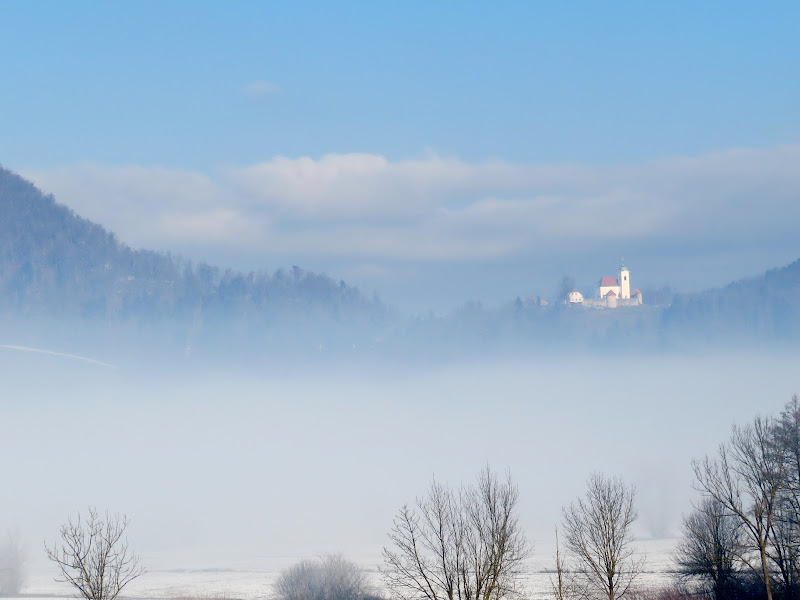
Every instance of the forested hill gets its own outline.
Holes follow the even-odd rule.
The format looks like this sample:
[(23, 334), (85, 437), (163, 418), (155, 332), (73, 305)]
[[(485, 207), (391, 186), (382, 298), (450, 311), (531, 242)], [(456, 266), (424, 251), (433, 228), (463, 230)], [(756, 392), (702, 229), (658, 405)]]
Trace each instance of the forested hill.
[[(123, 333), (131, 340), (143, 339), (149, 348), (166, 341), (165, 348), (192, 348), (194, 353), (229, 353), (232, 346), (242, 350), (236, 354), (282, 356), (293, 350), (303, 353), (337, 349), (349, 355), (376, 352), (414, 357), (424, 360), (454, 355), (574, 348), (635, 351), (744, 341), (769, 343), (782, 340), (794, 346), (800, 338), (800, 260), (782, 268), (714, 290), (674, 296), (670, 305), (602, 310), (579, 309), (559, 303), (529, 305), (519, 300), (494, 310), (470, 303), (446, 316), (399, 318), (379, 301), (342, 282), (294, 267), (288, 270), (242, 273), (191, 262), (168, 254), (129, 248), (103, 227), (82, 218), (17, 175), (0, 167), (0, 330), (6, 334), (1, 343), (22, 343), (33, 330), (48, 344), (64, 322), (70, 324), (59, 334), (67, 349), (84, 339), (118, 341)], [(13, 332), (19, 342), (3, 341)]]
[(431, 317), (420, 319), (408, 326), (401, 341), (418, 353), (426, 351), (439, 355), (470, 352), (522, 352), (530, 350), (549, 352), (582, 351), (606, 353), (630, 353), (717, 349), (735, 350), (757, 346), (790, 349), (800, 349), (800, 259), (785, 267), (771, 270), (759, 276), (734, 282), (722, 288), (687, 294), (669, 294), (668, 304), (647, 304), (648, 294), (643, 306), (601, 310), (556, 302), (544, 305), (519, 299), (494, 310), (475, 303), (469, 303), (444, 318)]
[(248, 326), (267, 325), (280, 319), (346, 322), (378, 319), (386, 311), (379, 301), (367, 297), (357, 289), (323, 275), (306, 272), (296, 266), (288, 271), (242, 273), (190, 262), (167, 254), (130, 248), (101, 226), (82, 218), (16, 174), (0, 167), (0, 311), (3, 315), (98, 317), (111, 321), (160, 322), (164, 320), (191, 320), (195, 325), (207, 318), (244, 320)]
[(690, 333), (708, 338), (772, 339), (797, 340), (800, 335), (800, 259), (784, 267), (770, 270), (760, 276), (734, 282), (724, 287), (699, 293), (676, 296), (671, 306), (664, 312), (664, 323), (668, 330), (684, 336)]

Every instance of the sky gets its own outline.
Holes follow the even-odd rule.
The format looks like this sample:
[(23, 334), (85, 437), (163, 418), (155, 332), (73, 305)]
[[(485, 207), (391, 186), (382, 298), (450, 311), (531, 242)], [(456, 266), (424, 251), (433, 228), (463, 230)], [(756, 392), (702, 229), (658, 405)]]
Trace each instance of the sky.
[(377, 292), (388, 302), (414, 310), (448, 309), (471, 299), (496, 304), (531, 295), (553, 296), (565, 274), (589, 289), (600, 276), (613, 275), (624, 257), (634, 286), (700, 290), (786, 264), (800, 257), (794, 225), (800, 220), (800, 122), (799, 39), (795, 32), (800, 6), (791, 2), (442, 3), (136, 2), (24, 2), (4, 1), (0, 49), (5, 58), (0, 93), (0, 164), (30, 179), (83, 216), (105, 225), (131, 246), (158, 249), (223, 266), (271, 270), (296, 264)]

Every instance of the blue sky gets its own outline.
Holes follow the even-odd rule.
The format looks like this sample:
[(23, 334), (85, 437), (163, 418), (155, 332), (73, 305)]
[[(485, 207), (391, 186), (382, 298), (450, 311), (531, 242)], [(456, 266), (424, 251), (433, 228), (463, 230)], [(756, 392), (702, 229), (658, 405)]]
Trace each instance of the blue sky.
[(519, 295), (553, 293), (561, 275), (572, 274), (583, 285), (613, 271), (624, 254), (638, 283), (696, 289), (777, 266), (800, 256), (789, 222), (797, 223), (798, 177), (793, 173), (800, 143), (800, 39), (796, 34), (800, 5), (793, 3), (598, 3), (381, 3), (13, 2), (4, 2), (0, 30), (4, 82), (0, 89), (0, 164), (29, 178), (81, 214), (105, 224), (128, 243), (178, 252), (197, 259), (251, 269), (300, 264), (378, 290), (397, 303), (445, 306), (472, 298), (498, 302)]

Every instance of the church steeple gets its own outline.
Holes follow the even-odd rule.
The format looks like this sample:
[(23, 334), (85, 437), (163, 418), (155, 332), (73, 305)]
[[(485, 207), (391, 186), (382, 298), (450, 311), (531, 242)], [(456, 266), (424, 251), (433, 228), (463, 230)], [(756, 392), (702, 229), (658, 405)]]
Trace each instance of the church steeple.
[(619, 272), (620, 298), (623, 299), (630, 299), (630, 277), (628, 268), (624, 264), (624, 257), (621, 262), (620, 272)]

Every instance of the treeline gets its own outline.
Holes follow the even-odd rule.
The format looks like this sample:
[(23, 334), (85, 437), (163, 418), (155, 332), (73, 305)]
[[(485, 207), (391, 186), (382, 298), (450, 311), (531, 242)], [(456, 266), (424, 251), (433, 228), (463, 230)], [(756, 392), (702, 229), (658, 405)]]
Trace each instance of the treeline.
[(341, 281), (296, 267), (244, 273), (189, 261), (169, 254), (131, 248), (119, 242), (111, 232), (79, 216), (14, 173), (0, 168), (0, 322), (5, 330), (17, 327), (25, 317), (30, 328), (45, 318), (62, 330), (65, 323), (75, 323), (63, 336), (67, 341), (81, 338), (76, 332), (141, 341), (211, 355), (221, 347), (242, 348), (247, 355), (267, 347), (280, 354), (289, 345), (302, 354), (326, 350), (423, 360), (566, 350), (633, 352), (669, 350), (727, 344), (734, 341), (795, 347), (800, 336), (800, 261), (757, 277), (698, 294), (676, 294), (670, 289), (646, 290), (644, 306), (597, 310), (534, 299), (518, 299), (495, 309), (470, 302), (445, 315), (400, 316), (380, 301)]
[(377, 298), (369, 297), (342, 281), (294, 267), (289, 270), (241, 272), (189, 261), (168, 254), (130, 248), (101, 226), (80, 217), (14, 173), (0, 167), (0, 313), (17, 316), (74, 317), (112, 322), (161, 323), (171, 321), (202, 328), (205, 319), (237, 320), (255, 328), (288, 318), (300, 321), (368, 321), (380, 318), (387, 310)]
[(768, 271), (760, 276), (734, 282), (722, 288), (694, 294), (678, 294), (664, 312), (663, 325), (668, 332), (679, 333), (690, 339), (705, 338), (725, 340), (730, 338), (795, 342), (800, 334), (800, 259), (789, 265)]
[(407, 321), (395, 336), (396, 346), (421, 347), (432, 354), (496, 352), (582, 350), (639, 353), (643, 351), (678, 351), (690, 348), (730, 347), (733, 342), (780, 349), (797, 349), (800, 338), (800, 259), (785, 267), (769, 271), (762, 276), (733, 283), (723, 288), (692, 294), (677, 294), (666, 288), (650, 290), (644, 295), (645, 305), (612, 309), (599, 309), (556, 302), (543, 302), (541, 298), (517, 299), (495, 309), (476, 302), (468, 302), (446, 315), (423, 315)]

